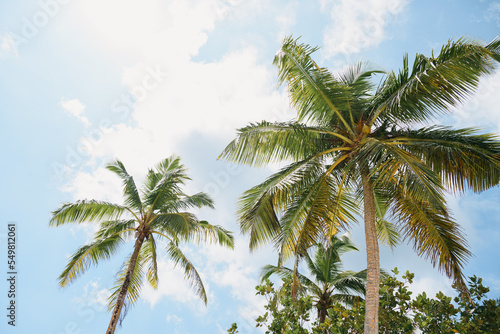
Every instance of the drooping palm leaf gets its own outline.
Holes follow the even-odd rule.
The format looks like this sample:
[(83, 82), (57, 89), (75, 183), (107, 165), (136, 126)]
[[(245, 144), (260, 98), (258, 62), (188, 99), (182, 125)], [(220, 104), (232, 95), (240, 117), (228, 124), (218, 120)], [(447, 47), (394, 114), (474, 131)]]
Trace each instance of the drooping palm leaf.
[(185, 277), (190, 283), (195, 290), (199, 297), (203, 300), (206, 305), (207, 301), (207, 297), (204, 285), (197, 271), (191, 261), (187, 258), (176, 244), (170, 241), (166, 249), (169, 256), (174, 262), (176, 266), (179, 265), (183, 269)]
[(67, 265), (59, 277), (59, 285), (63, 288), (72, 283), (77, 278), (87, 270), (90, 266), (98, 264), (101, 259), (109, 259), (119, 248), (123, 241), (119, 234), (115, 234), (103, 239), (99, 239), (81, 247), (72, 255)]
[(131, 276), (127, 276), (129, 264), (131, 260), (130, 256), (124, 263), (122, 267), (116, 278), (115, 284), (111, 290), (111, 294), (108, 298), (108, 311), (112, 310), (116, 307), (118, 300), (120, 291), (128, 277), (129, 283), (126, 293), (125, 298), (125, 304), (134, 305), (139, 298), (141, 287), (142, 289), (144, 273), (143, 268), (144, 259), (145, 254), (142, 250), (138, 255), (136, 264), (133, 269)]

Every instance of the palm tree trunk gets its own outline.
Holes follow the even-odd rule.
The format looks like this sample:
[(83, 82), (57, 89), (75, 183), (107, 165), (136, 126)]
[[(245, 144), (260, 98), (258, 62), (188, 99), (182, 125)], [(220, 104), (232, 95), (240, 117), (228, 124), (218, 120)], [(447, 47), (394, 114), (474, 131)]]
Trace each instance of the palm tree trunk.
[[(327, 314), (327, 310), (325, 309), (318, 309), (318, 313), (319, 323), (320, 325), (324, 323), (325, 323), (326, 318)], [(326, 328), (323, 332), (324, 334), (328, 334), (328, 330)]]
[(140, 233), (136, 240), (133, 253), (130, 259), (130, 261), (127, 269), (126, 276), (119, 293), (116, 304), (113, 311), (112, 315), (106, 334), (112, 334), (115, 332), (118, 321), (121, 313), (128, 290), (133, 271), (134, 271), (139, 253), (145, 237), (145, 233)]
[(361, 173), (362, 179), (364, 202), (364, 218), (367, 256), (367, 275), (366, 298), (366, 308), (364, 330), (364, 334), (378, 334), (379, 287), (380, 277), (380, 267), (379, 250), (375, 218), (375, 203), (372, 182), (370, 179), (367, 167)]
[(327, 314), (327, 309), (323, 307), (325, 306), (321, 304), (319, 305), (318, 306), (318, 314), (319, 324), (323, 324), (325, 322)]
[(299, 259), (299, 255), (296, 250), (294, 263), (294, 267), (292, 281), (292, 299), (295, 300), (297, 291), (300, 286), (300, 282), (298, 278), (298, 271)]

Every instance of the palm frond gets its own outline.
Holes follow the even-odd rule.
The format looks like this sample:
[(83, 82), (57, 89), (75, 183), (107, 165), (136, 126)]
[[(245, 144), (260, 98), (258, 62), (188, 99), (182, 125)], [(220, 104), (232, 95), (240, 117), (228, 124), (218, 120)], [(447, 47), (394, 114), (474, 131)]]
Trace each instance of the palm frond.
[(134, 219), (127, 220), (115, 220), (102, 222), (99, 230), (95, 232), (94, 239), (103, 239), (112, 236), (116, 234), (120, 234), (123, 239), (125, 240), (130, 238), (134, 232), (137, 221)]
[(305, 185), (319, 167), (318, 163), (313, 159), (306, 160), (294, 163), (272, 175), (262, 183), (250, 189), (243, 194), (238, 203), (238, 219), (242, 233), (250, 233), (250, 249), (254, 249), (259, 245), (274, 239), (280, 232), (280, 227), (277, 214), (279, 210), (285, 207), (290, 198), (293, 198), (295, 192), (301, 189), (297, 184)]
[(415, 250), (422, 256), (431, 261), (431, 263), (453, 280), (462, 291), (466, 291), (465, 279), (462, 270), (464, 264), (471, 255), (470, 251), (467, 248), (467, 244), (457, 224), (450, 218), (448, 214), (435, 209), (428, 201), (423, 200), (419, 200), (410, 195), (401, 192), (396, 194), (391, 204), (394, 214), (395, 221), (397, 221), (403, 234), (405, 239), (413, 242)]
[[(139, 298), (140, 291), (142, 287), (143, 283), (144, 273), (143, 269), (144, 263), (144, 253), (142, 250), (143, 244), (139, 253), (136, 260), (136, 263), (132, 271), (128, 288), (126, 292), (125, 300), (125, 304), (129, 304), (133, 306)], [(108, 311), (111, 311), (117, 304), (120, 292), (124, 284), (127, 277), (127, 273), (131, 258), (130, 256), (122, 266), (122, 268), (118, 274), (116, 279), (115, 284), (111, 290), (111, 294), (108, 298)]]
[(343, 128), (348, 133), (353, 133), (352, 124), (348, 124), (349, 116), (347, 112), (348, 108), (350, 93), (345, 84), (339, 81), (325, 68), (321, 68), (312, 60), (311, 56), (317, 49), (305, 44), (299, 44), (297, 40), (290, 37), (286, 37), (273, 62), (278, 70), (278, 78), (280, 84), (286, 83), (290, 96), (292, 106), (296, 108), (298, 113), (298, 120), (313, 121), (317, 124), (325, 125), (329, 124)]
[(175, 238), (186, 241), (190, 239), (191, 234), (193, 230), (197, 228), (198, 221), (197, 217), (193, 214), (188, 212), (177, 212), (175, 213), (160, 213), (151, 221), (150, 225), (151, 229), (159, 231), (168, 235)]
[(425, 121), (441, 113), (448, 111), (450, 106), (454, 106), (461, 103), (476, 90), (480, 77), (491, 73), (495, 68), (495, 63), (500, 60), (500, 39), (496, 39), (487, 45), (470, 39), (462, 38), (454, 42), (450, 41), (444, 45), (437, 56), (427, 57), (420, 54), (416, 55), (413, 67), (410, 72), (407, 54), (403, 60), (403, 67), (398, 74), (390, 73), (375, 95), (371, 117), (371, 124), (375, 123), (379, 117), (390, 120), (394, 123), (408, 123)]
[(189, 281), (191, 285), (195, 290), (198, 295), (203, 301), (206, 305), (207, 301), (207, 297), (204, 285), (195, 267), (183, 253), (175, 243), (170, 242), (166, 249), (169, 256), (174, 262), (176, 266), (179, 264), (184, 271), (185, 278)]
[(136, 210), (141, 213), (142, 209), (142, 202), (137, 188), (133, 177), (129, 175), (123, 163), (119, 159), (114, 161), (106, 166), (107, 169), (113, 172), (121, 178), (123, 183), (123, 193), (125, 201), (125, 205)]
[(160, 208), (171, 200), (176, 200), (178, 197), (183, 195), (181, 191), (180, 186), (190, 179), (187, 175), (187, 169), (180, 162), (180, 158), (173, 156), (162, 161), (155, 166), (155, 171), (151, 170), (148, 172), (143, 190), (144, 205), (148, 207), (150, 212), (152, 212)]
[[(283, 279), (287, 277), (292, 277), (294, 273), (293, 274), (293, 270), (286, 267), (280, 266), (282, 267), (275, 266), (268, 264), (263, 267), (261, 273), (260, 279), (262, 283), (267, 279), (268, 279), (273, 275), (277, 275)], [(302, 287), (311, 287), (316, 284), (306, 276), (299, 273), (296, 273)]]
[(177, 212), (184, 211), (189, 209), (207, 207), (214, 209), (214, 202), (212, 198), (206, 193), (201, 192), (190, 196), (187, 195), (179, 196), (179, 198), (175, 198), (165, 203), (159, 210), (164, 213), (173, 212)]
[(368, 271), (364, 270), (359, 272), (349, 271), (344, 271), (335, 276), (332, 280), (332, 286), (334, 286), (336, 290), (344, 294), (350, 294), (357, 293), (363, 295), (365, 294), (365, 287), (367, 276), (367, 272)]
[(457, 129), (441, 126), (433, 126), (431, 127), (414, 130), (399, 131), (391, 141), (399, 143), (406, 150), (419, 157), (429, 165), (442, 179), (451, 190), (464, 191), (469, 188), (477, 192), (485, 190), (499, 183), (500, 179), (500, 143), (496, 134), (479, 134), (477, 129), (471, 128)]
[(234, 238), (233, 233), (220, 226), (210, 224), (206, 221), (197, 221), (196, 228), (191, 231), (191, 239), (198, 243), (218, 243), (219, 245), (228, 247), (234, 250)]
[(65, 203), (59, 208), (52, 212), (52, 217), (49, 223), (50, 226), (58, 226), (69, 223), (77, 223), (75, 224), (90, 222), (96, 222), (98, 223), (104, 220), (114, 220), (119, 218), (126, 211), (126, 207), (119, 205), (103, 201), (91, 200), (82, 200), (72, 203)]
[(157, 289), (158, 283), (158, 273), (157, 258), (156, 243), (152, 234), (148, 237), (140, 251), (144, 253), (141, 257), (145, 263), (141, 266), (147, 265), (147, 279), (150, 285), (155, 289)]
[(433, 203), (436, 208), (440, 207), (445, 211), (445, 201), (443, 195), (444, 188), (439, 175), (428, 166), (422, 160), (393, 143), (384, 142), (372, 138), (368, 140), (367, 144), (363, 147), (357, 155), (354, 161), (370, 161), (372, 165), (371, 175), (374, 180), (374, 187), (384, 189), (386, 185), (396, 183), (407, 190), (412, 192), (411, 195), (417, 198), (425, 198)]
[(336, 137), (319, 127), (310, 127), (300, 124), (292, 122), (286, 123), (273, 123), (262, 121), (262, 122), (248, 125), (248, 126), (238, 130), (237, 138), (232, 141), (222, 152), (219, 157), (229, 161), (247, 164), (254, 166), (260, 166), (271, 163), (286, 161), (299, 161), (317, 153), (319, 148), (323, 147), (324, 143), (320, 140), (321, 136), (330, 135), (331, 141), (339, 146), (343, 143), (342, 138)]
[(303, 193), (290, 201), (280, 223), (281, 227), (281, 232), (277, 242), (280, 248), (280, 256), (285, 260), (295, 253), (303, 254), (310, 247), (316, 244), (320, 238), (328, 239), (330, 235), (340, 227), (346, 228), (350, 222), (354, 221), (354, 212), (357, 207), (352, 197), (336, 179), (330, 175), (324, 174), (318, 174), (313, 186), (301, 188)]
[(64, 288), (85, 272), (90, 266), (97, 265), (100, 260), (109, 259), (119, 248), (123, 242), (123, 239), (117, 234), (103, 239), (99, 239), (81, 247), (73, 254), (65, 268), (58, 278), (60, 287)]

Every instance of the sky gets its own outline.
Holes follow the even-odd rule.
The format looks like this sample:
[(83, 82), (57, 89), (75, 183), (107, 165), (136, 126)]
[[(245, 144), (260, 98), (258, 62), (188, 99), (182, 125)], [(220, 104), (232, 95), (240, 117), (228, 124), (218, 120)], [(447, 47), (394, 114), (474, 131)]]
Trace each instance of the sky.
[[(339, 0), (301, 1), (226, 0), (182, 1), (76, 0), (0, 1), (0, 190), (0, 258), (2, 277), (0, 284), (1, 333), (71, 334), (104, 332), (111, 318), (105, 307), (108, 291), (123, 260), (132, 251), (133, 243), (128, 242), (113, 259), (104, 261), (62, 291), (56, 281), (70, 254), (92, 238), (93, 226), (48, 227), (51, 212), (63, 203), (85, 198), (121, 202), (121, 182), (103, 166), (114, 159), (120, 159), (139, 184), (148, 167), (173, 154), (180, 155), (193, 180), (184, 188), (187, 193), (205, 191), (215, 199), (216, 210), (197, 210), (198, 217), (234, 231), (236, 243), (234, 251), (215, 246), (180, 245), (201, 274), (210, 297), (206, 307), (164, 254), (159, 258), (160, 284), (156, 291), (144, 285), (139, 302), (129, 309), (119, 333), (223, 333), (236, 321), (241, 333), (261, 333), (253, 319), (263, 313), (263, 300), (254, 294), (262, 266), (278, 260), (271, 246), (249, 253), (247, 236), (240, 234), (235, 215), (237, 199), (243, 191), (263, 181), (277, 166), (254, 168), (217, 161), (217, 156), (236, 135), (236, 129), (260, 120), (285, 121), (293, 118), (285, 90), (276, 87), (277, 79), (272, 60), (285, 36), (291, 35), (308, 44), (320, 46), (314, 60), (334, 72), (360, 60), (371, 62), (372, 66), (387, 71), (399, 69), (406, 51), (412, 59), (416, 52), (428, 55), (449, 40), (465, 36), (488, 42), (497, 36), (500, 25), (500, 1), (476, 0), (371, 0), (361, 1)], [(499, 187), (477, 194), (448, 195), (449, 206), (465, 234), (473, 255), (464, 269), (466, 276), (479, 275), (491, 289), (490, 298), (500, 297), (500, 265)], [(479, 127), (488, 132), (500, 132), (500, 72), (483, 79), (477, 93), (469, 101), (435, 122), (460, 127)], [(415, 271), (414, 291), (453, 293), (449, 280), (404, 243), (393, 250), (381, 247), (381, 267)], [(16, 308), (16, 327), (7, 325), (8, 290), (7, 239), (9, 222), (16, 224)], [(360, 270), (366, 267), (363, 230), (356, 224), (350, 234), (361, 251), (344, 256), (345, 269)]]

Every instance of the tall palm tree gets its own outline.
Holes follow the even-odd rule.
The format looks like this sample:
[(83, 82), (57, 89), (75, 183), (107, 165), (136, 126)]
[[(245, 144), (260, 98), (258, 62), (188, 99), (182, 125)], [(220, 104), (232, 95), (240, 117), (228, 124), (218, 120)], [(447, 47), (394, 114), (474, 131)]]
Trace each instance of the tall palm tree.
[(165, 241), (167, 254), (174, 263), (182, 267), (186, 278), (190, 280), (197, 293), (206, 304), (207, 296), (203, 283), (195, 267), (179, 248), (179, 243), (193, 241), (197, 243), (208, 242), (215, 242), (233, 249), (233, 238), (232, 233), (219, 226), (210, 225), (207, 221), (199, 221), (195, 215), (186, 211), (193, 208), (213, 207), (213, 200), (205, 192), (188, 196), (180, 188), (189, 179), (186, 168), (181, 164), (179, 157), (172, 156), (162, 161), (148, 171), (141, 191), (137, 188), (133, 178), (129, 175), (122, 162), (117, 160), (106, 167), (119, 176), (123, 182), (124, 205), (94, 200), (83, 200), (64, 204), (52, 213), (51, 226), (58, 226), (69, 223), (79, 224), (86, 222), (98, 223), (99, 229), (95, 234), (92, 242), (79, 248), (72, 256), (59, 278), (60, 287), (66, 287), (93, 265), (97, 265), (100, 260), (110, 258), (127, 240), (135, 240), (133, 252), (125, 262), (123, 268), (118, 274), (116, 283), (109, 298), (109, 311), (113, 310), (106, 334), (114, 333), (123, 307), (127, 303), (133, 304), (137, 301), (145, 275), (149, 284), (156, 289), (158, 284), (157, 261), (157, 240)]
[[(332, 308), (335, 303), (339, 302), (347, 305), (351, 305), (365, 294), (366, 270), (358, 272), (350, 271), (342, 271), (343, 267), (340, 256), (348, 251), (357, 250), (348, 237), (344, 236), (339, 238), (334, 235), (326, 249), (323, 243), (317, 243), (313, 259), (307, 251), (303, 257), (313, 278), (311, 279), (304, 275), (297, 273), (302, 292), (313, 296), (314, 305), (317, 310), (318, 318), (320, 323), (324, 323), (327, 315), (328, 309)], [(293, 276), (295, 270), (280, 266), (266, 265), (263, 269), (261, 279), (266, 281), (272, 274), (277, 274), (282, 277)]]
[[(293, 162), (257, 186), (244, 193), (240, 202), (239, 219), (241, 230), (250, 234), (250, 245), (252, 249), (264, 243), (273, 242), (285, 257), (301, 251), (320, 237), (323, 231), (333, 224), (348, 227), (340, 211), (344, 203), (339, 197), (348, 194), (356, 197), (364, 213), (367, 259), (367, 282), (365, 334), (378, 333), (378, 295), (380, 276), (379, 249), (376, 230), (377, 202), (382, 203), (388, 210), (403, 237), (412, 242), (417, 253), (429, 259), (466, 291), (462, 268), (470, 254), (459, 227), (449, 214), (444, 195), (446, 190), (462, 192), (469, 188), (479, 192), (498, 184), (500, 177), (500, 143), (494, 134), (481, 134), (474, 128), (456, 129), (444, 126), (429, 126), (424, 124), (461, 103), (476, 90), (480, 77), (492, 73), (500, 57), (500, 38), (486, 44), (468, 39), (447, 42), (436, 56), (417, 55), (411, 68), (407, 56), (403, 57), (403, 68), (397, 73), (372, 70), (362, 63), (352, 66), (335, 75), (313, 61), (311, 55), (316, 49), (287, 37), (273, 62), (277, 66), (280, 85), (286, 82), (292, 106), (297, 110), (297, 120), (283, 123), (259, 122), (240, 129), (237, 137), (222, 151), (221, 158), (251, 165), (262, 165), (278, 162)], [(299, 214), (313, 218), (289, 220), (293, 225), (278, 219), (284, 207), (304, 208)], [(383, 75), (379, 85), (374, 85), (373, 74)], [(352, 211), (348, 204), (343, 211)]]

